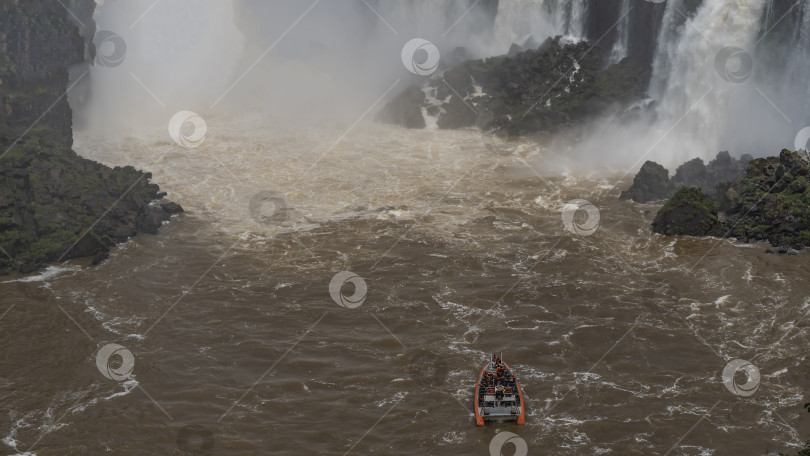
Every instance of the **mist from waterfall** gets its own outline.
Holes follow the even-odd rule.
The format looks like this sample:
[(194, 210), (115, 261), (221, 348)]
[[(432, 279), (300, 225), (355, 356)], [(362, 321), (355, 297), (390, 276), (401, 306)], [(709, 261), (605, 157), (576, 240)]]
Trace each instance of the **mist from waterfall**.
[[(253, 113), (310, 125), (330, 119), (348, 126), (368, 109), (375, 109), (407, 87), (424, 80), (404, 70), (400, 54), (403, 44), (415, 36), (429, 40), (440, 49), (444, 66), (464, 58), (479, 58), (506, 53), (513, 43), (523, 44), (531, 36), (536, 44), (551, 36), (566, 35), (576, 39), (588, 38), (588, 0), (515, 0), (496, 3), (468, 0), (392, 2), (381, 0), (300, 1), (296, 0), (236, 0), (229, 2), (210, 0), (178, 0), (156, 3), (149, 0), (107, 0), (98, 4), (96, 19), (99, 29), (116, 32), (127, 42), (126, 57), (118, 67), (92, 66), (89, 76), (90, 90), (82, 101), (71, 100), (83, 124), (116, 138), (139, 134), (146, 126), (164, 129), (172, 113), (190, 109), (211, 120), (225, 113)], [(573, 143), (568, 136), (554, 145), (573, 162), (625, 169), (651, 158), (671, 167), (696, 156), (709, 159), (721, 150), (762, 156), (776, 153), (782, 147), (792, 147), (796, 132), (810, 122), (806, 99), (810, 76), (810, 0), (804, 0), (792, 14), (801, 14), (790, 34), (791, 44), (760, 38), (781, 19), (773, 0), (704, 0), (698, 8), (690, 11), (683, 0), (667, 0), (658, 31), (649, 92), (654, 107), (632, 122), (617, 114), (580, 128)], [(750, 54), (755, 62), (750, 77), (738, 83), (723, 80), (714, 60), (723, 47), (739, 47)], [(636, 37), (630, 14), (616, 24), (613, 41), (599, 44), (609, 49), (612, 64), (626, 56)], [(622, 0), (618, 18), (639, 6), (633, 0)], [(741, 63), (730, 58), (729, 71)]]

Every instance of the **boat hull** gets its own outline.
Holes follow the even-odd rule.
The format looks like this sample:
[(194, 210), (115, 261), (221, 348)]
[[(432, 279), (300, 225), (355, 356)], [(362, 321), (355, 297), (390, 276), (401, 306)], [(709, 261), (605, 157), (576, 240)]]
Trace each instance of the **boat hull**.
[(514, 371), (505, 362), (501, 361), (501, 363), (509, 372), (514, 379), (513, 395), (501, 398), (507, 400), (491, 400), (495, 397), (488, 395), (488, 391), (482, 391), (482, 388), (486, 388), (483, 383), (484, 375), (493, 368), (493, 363), (489, 362), (483, 367), (478, 377), (475, 390), (474, 403), (474, 411), (477, 426), (484, 426), (486, 422), (515, 422), (519, 425), (525, 424), (525, 405), (522, 390), (517, 380), (514, 375)]

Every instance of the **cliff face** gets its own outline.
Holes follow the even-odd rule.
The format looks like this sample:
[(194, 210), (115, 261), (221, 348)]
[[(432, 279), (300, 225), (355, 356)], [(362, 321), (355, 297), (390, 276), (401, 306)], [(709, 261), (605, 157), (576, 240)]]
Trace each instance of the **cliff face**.
[[(29, 272), (49, 262), (85, 256), (102, 255), (117, 242), (122, 242), (139, 232), (156, 233), (162, 221), (168, 220), (170, 212), (181, 211), (176, 205), (150, 206), (149, 202), (164, 197), (157, 185), (148, 183), (152, 175), (129, 167), (113, 169), (80, 157), (72, 151), (72, 116), (66, 93), (80, 79), (87, 77), (86, 68), (96, 54), (91, 40), (96, 28), (92, 18), (95, 0), (1, 0), (0, 5), (0, 274), (18, 271)], [(80, 71), (71, 82), (69, 70), (78, 67)]]

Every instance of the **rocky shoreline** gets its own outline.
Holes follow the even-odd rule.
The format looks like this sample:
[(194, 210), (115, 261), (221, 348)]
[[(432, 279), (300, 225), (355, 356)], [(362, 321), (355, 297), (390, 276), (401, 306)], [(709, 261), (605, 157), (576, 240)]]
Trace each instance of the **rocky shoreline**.
[(165, 200), (166, 194), (150, 181), (152, 175), (129, 166), (111, 168), (81, 157), (72, 151), (72, 113), (65, 94), (71, 83), (71, 71), (85, 77), (87, 65), (91, 64), (95, 55), (92, 39), (96, 29), (92, 17), (95, 7), (95, 0), (74, 0), (65, 4), (43, 0), (16, 1), (0, 5), (0, 51), (0, 150), (0, 265), (0, 275), (18, 272), (29, 273), (51, 262), (83, 257), (94, 257), (94, 264), (102, 261), (111, 247), (141, 233), (157, 233), (160, 226), (174, 214), (182, 212), (180, 205)]
[(791, 254), (810, 245), (810, 162), (805, 151), (798, 152), (782, 150), (779, 156), (755, 159), (745, 156), (735, 160), (723, 151), (707, 167), (698, 159), (682, 164), (670, 180), (667, 170), (657, 163), (647, 161), (635, 178), (631, 189), (622, 193), (622, 198), (643, 202), (667, 199), (652, 221), (653, 232), (669, 235), (712, 236), (738, 239), (743, 242), (766, 241), (776, 248), (765, 251)]

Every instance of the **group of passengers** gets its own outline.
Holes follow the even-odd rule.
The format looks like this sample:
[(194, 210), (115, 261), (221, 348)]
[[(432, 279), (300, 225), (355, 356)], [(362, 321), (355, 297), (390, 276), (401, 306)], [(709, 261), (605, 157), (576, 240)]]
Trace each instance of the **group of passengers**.
[(491, 368), (484, 372), (482, 379), (482, 387), (504, 387), (515, 388), (516, 380), (512, 375), (511, 371), (503, 364), (500, 357), (496, 355), (493, 355), (492, 360), (492, 368)]

